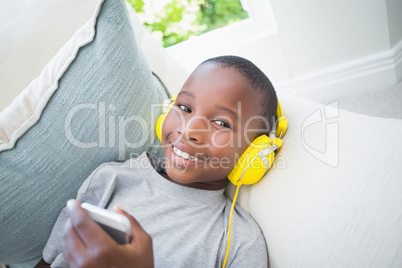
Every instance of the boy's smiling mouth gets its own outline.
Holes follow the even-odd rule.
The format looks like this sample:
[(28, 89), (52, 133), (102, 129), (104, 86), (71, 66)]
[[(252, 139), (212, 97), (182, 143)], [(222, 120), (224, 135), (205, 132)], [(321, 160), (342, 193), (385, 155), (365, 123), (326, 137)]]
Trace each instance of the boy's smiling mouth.
[(186, 160), (192, 161), (195, 162), (204, 162), (204, 160), (202, 159), (200, 159), (195, 156), (190, 155), (190, 154), (179, 149), (173, 145), (172, 146), (174, 154)]

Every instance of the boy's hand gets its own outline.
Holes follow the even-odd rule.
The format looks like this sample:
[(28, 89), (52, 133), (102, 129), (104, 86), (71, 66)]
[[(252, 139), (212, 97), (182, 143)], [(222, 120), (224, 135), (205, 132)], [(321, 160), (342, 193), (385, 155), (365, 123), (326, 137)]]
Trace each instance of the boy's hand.
[(119, 245), (92, 220), (86, 211), (82, 209), (79, 202), (75, 200), (70, 200), (67, 204), (71, 216), (66, 225), (64, 232), (63, 254), (70, 267), (83, 267), (87, 268), (94, 267), (98, 268), (107, 267), (153, 267), (153, 257), (152, 240), (150, 236), (146, 233), (135, 219), (120, 208), (115, 211), (127, 217), (131, 223), (132, 239), (130, 243), (123, 245)]

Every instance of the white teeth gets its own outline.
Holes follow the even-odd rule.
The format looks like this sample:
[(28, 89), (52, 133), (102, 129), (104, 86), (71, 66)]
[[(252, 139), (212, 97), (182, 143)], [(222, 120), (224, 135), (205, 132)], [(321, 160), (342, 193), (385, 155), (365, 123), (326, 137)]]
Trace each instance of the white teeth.
[(200, 160), (196, 157), (190, 156), (188, 153), (184, 152), (183, 152), (179, 149), (173, 146), (173, 150), (175, 154), (182, 157), (183, 158), (187, 160), (194, 161), (203, 161), (201, 160)]
[(190, 159), (190, 161), (198, 161), (198, 158), (191, 156)]
[(182, 151), (178, 149), (175, 147), (173, 147), (174, 152), (178, 155), (181, 156), (182, 156)]

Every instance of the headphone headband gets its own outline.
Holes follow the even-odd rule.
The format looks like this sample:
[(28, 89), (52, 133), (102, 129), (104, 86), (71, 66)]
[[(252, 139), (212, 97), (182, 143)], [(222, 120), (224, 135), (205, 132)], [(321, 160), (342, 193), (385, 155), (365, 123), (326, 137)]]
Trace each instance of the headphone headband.
[(277, 124), (275, 136), (280, 138), (278, 139), (281, 139), (285, 134), (287, 129), (288, 121), (285, 116), (282, 109), (281, 105), (278, 98), (277, 116), (278, 123)]

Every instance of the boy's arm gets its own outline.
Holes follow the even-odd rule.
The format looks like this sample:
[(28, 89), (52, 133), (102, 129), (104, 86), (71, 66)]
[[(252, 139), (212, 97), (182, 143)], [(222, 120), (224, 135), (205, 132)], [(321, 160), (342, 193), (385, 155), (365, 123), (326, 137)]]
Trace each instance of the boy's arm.
[(250, 267), (257, 268), (268, 268), (268, 253), (266, 244), (264, 236), (263, 236), (262, 232), (255, 241), (247, 247), (238, 252), (238, 253), (227, 267), (234, 268)]
[[(54, 262), (58, 263), (61, 266), (65, 264), (65, 261), (62, 255), (62, 251), (63, 233), (66, 222), (69, 220), (70, 216), (67, 207), (64, 207), (59, 215), (57, 220), (53, 227), (52, 231), (43, 251), (42, 256), (44, 261), (51, 264)], [(92, 173), (83, 183), (78, 191), (77, 195), (77, 199), (81, 202), (87, 202), (91, 203), (95, 205), (99, 205), (99, 203), (106, 203), (109, 198), (110, 193), (105, 193), (104, 184), (99, 182), (102, 178), (103, 168), (107, 163), (101, 165), (96, 169)], [(111, 183), (114, 181), (112, 179), (107, 183)]]
[(68, 220), (70, 216), (66, 207), (62, 209), (62, 210), (53, 228), (49, 238), (42, 253), (42, 257), (45, 263), (54, 264), (61, 266), (67, 264), (63, 261), (62, 254), (63, 232), (65, 224)]

